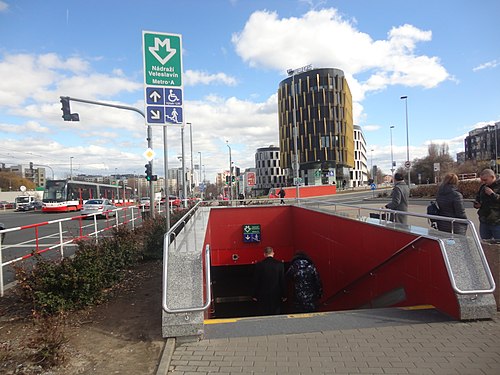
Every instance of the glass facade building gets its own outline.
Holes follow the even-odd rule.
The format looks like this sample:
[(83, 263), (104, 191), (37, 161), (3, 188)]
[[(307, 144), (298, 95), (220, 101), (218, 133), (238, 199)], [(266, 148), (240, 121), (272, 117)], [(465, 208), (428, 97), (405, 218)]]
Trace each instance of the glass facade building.
[[(342, 185), (346, 181), (349, 187), (350, 171), (355, 166), (354, 157), (354, 136), (351, 93), (342, 69), (322, 68), (302, 72), (289, 77), (280, 82), (278, 92), (278, 104), (280, 153), (281, 167), (288, 170), (288, 185), (293, 185), (293, 179), (296, 175), (295, 170), (294, 124), (293, 111), (295, 107), (296, 118), (299, 176), (306, 185), (333, 184)], [(292, 87), (293, 83), (295, 87), (295, 106)]]

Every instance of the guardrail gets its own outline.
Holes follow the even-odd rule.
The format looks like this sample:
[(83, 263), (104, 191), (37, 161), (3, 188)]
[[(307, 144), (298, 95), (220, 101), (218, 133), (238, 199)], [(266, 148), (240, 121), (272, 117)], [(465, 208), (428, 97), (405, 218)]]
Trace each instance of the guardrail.
[[(32, 250), (28, 253), (16, 256), (4, 262), (5, 252), (6, 251), (20, 248), (19, 244), (9, 245), (4, 241), (0, 241), (0, 297), (4, 295), (5, 288), (4, 277), (4, 267), (32, 258), (34, 256), (58, 249), (60, 259), (65, 258), (65, 247), (70, 246), (74, 246), (76, 241), (87, 238), (92, 238), (97, 242), (100, 234), (120, 225), (131, 225), (134, 229), (136, 222), (142, 217), (137, 212), (144, 208), (132, 206), (118, 208), (107, 212), (76, 216), (68, 218), (46, 221), (44, 222), (0, 230), (0, 236), (5, 233), (7, 238), (9, 233), (31, 230), (34, 230), (34, 236), (32, 241), (33, 245), (27, 245)], [(51, 225), (56, 225), (57, 229), (49, 238), (58, 237), (58, 243), (45, 247), (41, 245), (40, 228)], [(67, 222), (74, 222), (78, 221), (77, 235), (65, 240), (63, 228), (63, 224)], [(111, 212), (116, 212), (112, 220), (108, 218), (109, 224), (99, 230), (97, 217), (103, 214), (109, 216)], [(83, 225), (85, 219), (89, 219), (93, 220), (93, 231), (89, 233), (84, 234)]]

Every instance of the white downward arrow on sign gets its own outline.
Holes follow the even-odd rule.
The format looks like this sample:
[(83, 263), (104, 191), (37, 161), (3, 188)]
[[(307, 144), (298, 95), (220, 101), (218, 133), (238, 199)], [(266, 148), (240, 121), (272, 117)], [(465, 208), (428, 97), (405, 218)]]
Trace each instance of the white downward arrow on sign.
[[(162, 40), (158, 38), (154, 38), (155, 44), (153, 48), (153, 46), (149, 47), (149, 50), (158, 61), (163, 65), (169, 61), (175, 54), (176, 53), (176, 49), (172, 48), (170, 48), (170, 39), (166, 38), (163, 42)], [(165, 49), (168, 54), (165, 58), (163, 58), (157, 54), (160, 49), (160, 47), (165, 47)]]
[(150, 110), (151, 115), (151, 119), (156, 120), (160, 119), (160, 111), (158, 110)]

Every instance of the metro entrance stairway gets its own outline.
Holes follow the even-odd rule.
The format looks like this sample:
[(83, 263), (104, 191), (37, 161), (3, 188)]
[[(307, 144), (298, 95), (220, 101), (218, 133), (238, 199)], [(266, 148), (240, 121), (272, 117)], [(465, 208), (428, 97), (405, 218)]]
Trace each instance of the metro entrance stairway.
[[(408, 319), (428, 319), (489, 319), (497, 309), (491, 292), (495, 287), (472, 223), (466, 237), (419, 227), (406, 226), (370, 218), (366, 208), (309, 201), (297, 205), (273, 206), (199, 207), (175, 240), (165, 246), (167, 263), (164, 278), (164, 306), (163, 337), (190, 336), (194, 338), (214, 334), (214, 327), (223, 327), (225, 323), (212, 324), (209, 319), (230, 314), (219, 314), (225, 303), (245, 302), (248, 298), (248, 287), (253, 263), (262, 259), (262, 250), (266, 245), (275, 248), (275, 258), (288, 263), (297, 250), (306, 251), (316, 264), (324, 285), (321, 313), (299, 321), (297, 317), (274, 317), (272, 327), (305, 326), (327, 324), (341, 324), (342, 317), (366, 317), (384, 313), (408, 315)], [(262, 242), (248, 243), (243, 240), (242, 228), (249, 224), (260, 224)], [(353, 310), (365, 307), (409, 307), (431, 305), (436, 309), (413, 310)], [(269, 321), (259, 318), (249, 318), (232, 322), (242, 326)], [(220, 274), (230, 275), (237, 269), (247, 270), (243, 274), (219, 279)], [(328, 311), (347, 311), (351, 312), (332, 314)]]

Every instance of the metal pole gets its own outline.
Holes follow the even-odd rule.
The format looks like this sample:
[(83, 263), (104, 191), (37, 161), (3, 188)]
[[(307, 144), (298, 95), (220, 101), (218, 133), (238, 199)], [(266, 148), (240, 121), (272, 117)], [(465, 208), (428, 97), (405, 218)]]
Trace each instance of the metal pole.
[(296, 101), (295, 78), (295, 70), (292, 76), (292, 88), (293, 110), (293, 121), (294, 143), (295, 159), (294, 163), (295, 175), (296, 195), (297, 201), (300, 197), (299, 177), (298, 142), (298, 136), (296, 116)]
[(165, 206), (166, 216), (166, 226), (167, 232), (170, 228), (170, 205), (169, 200), (168, 177), (168, 163), (167, 132), (167, 126), (163, 126), (164, 153), (164, 173), (165, 177), (164, 182)]
[(495, 123), (495, 174), (498, 174), (498, 144), (497, 127), (497, 123)]
[[(150, 207), (150, 217), (153, 218), (155, 214), (154, 205), (155, 200), (154, 199), (154, 188), (153, 181), (149, 181), (149, 187)], [(147, 136), (148, 148), (149, 148), (153, 149), (152, 132), (152, 128), (149, 124), (147, 127)], [(151, 171), (153, 171), (153, 160), (152, 160), (148, 162), (151, 166)]]
[(190, 180), (190, 184), (189, 188), (191, 193), (191, 197), (194, 197), (193, 180), (193, 145), (192, 140), (193, 142), (192, 135), (192, 123), (188, 122), (187, 124), (189, 124), (190, 128), (190, 157), (191, 165)]
[(229, 145), (227, 140), (226, 139), (226, 143), (229, 150), (229, 200), (232, 201), (232, 163), (231, 148)]
[[(401, 96), (400, 100), (401, 99), (404, 99), (405, 101), (406, 124), (406, 128), (407, 148), (407, 162), (410, 163), (409, 146), (409, 138), (408, 119), (408, 112), (407, 101), (408, 97), (406, 96)], [(411, 182), (410, 177), (411, 164), (407, 167), (408, 171), (408, 186), (410, 187)]]
[[(202, 154), (201, 152), (197, 152), (199, 153), (199, 177), (200, 187), (201, 188), (202, 183), (203, 185), (202, 176)], [(202, 192), (200, 188), (200, 191), (200, 198), (203, 199), (203, 190)], [(203, 187), (204, 189), (204, 186)]]
[(70, 180), (72, 180), (72, 161), (73, 157), (70, 157)]
[(391, 151), (391, 173), (393, 178), (394, 176), (394, 167), (393, 150), (393, 143), (392, 130), (394, 127), (395, 126), (390, 126), (390, 133)]
[(183, 206), (187, 208), (187, 200), (186, 202), (187, 196), (187, 190), (185, 172), (185, 158), (184, 137), (184, 124), (181, 128), (181, 139), (182, 159), (182, 175), (183, 195)]
[(376, 179), (376, 178), (373, 168), (373, 151), (375, 150), (371, 149), (371, 171), (370, 173), (373, 180), (373, 183), (377, 184)]

